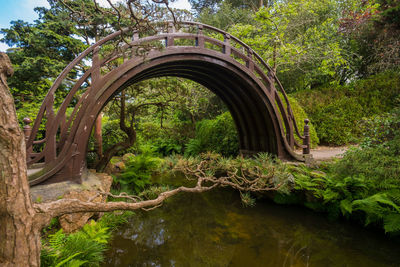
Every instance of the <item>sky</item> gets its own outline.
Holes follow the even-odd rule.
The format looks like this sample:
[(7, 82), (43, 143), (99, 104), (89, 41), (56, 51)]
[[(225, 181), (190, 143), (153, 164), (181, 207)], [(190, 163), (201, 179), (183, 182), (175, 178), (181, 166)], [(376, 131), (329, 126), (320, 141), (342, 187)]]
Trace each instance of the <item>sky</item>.
[[(17, 20), (23, 20), (28, 22), (32, 22), (39, 17), (34, 11), (34, 7), (40, 6), (49, 7), (47, 0), (0, 0), (0, 28), (10, 28), (10, 21)], [(186, 9), (190, 10), (191, 7), (188, 0), (177, 0), (169, 6), (176, 8)], [(5, 44), (0, 42), (0, 51), (4, 52), (9, 47)], [(96, 0), (99, 4), (104, 6), (108, 6), (107, 0)], [(3, 37), (0, 33), (0, 39)]]

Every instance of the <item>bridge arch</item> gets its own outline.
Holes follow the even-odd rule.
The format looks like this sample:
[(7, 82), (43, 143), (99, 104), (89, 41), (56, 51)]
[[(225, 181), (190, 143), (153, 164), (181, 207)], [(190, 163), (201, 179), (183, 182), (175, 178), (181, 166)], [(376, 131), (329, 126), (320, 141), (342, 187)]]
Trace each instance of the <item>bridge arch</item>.
[[(302, 156), (295, 153), (293, 149), (296, 142), (294, 138), (295, 133), (303, 140), (297, 128), (291, 108), (282, 86), (266, 63), (249, 47), (239, 40), (220, 30), (207, 25), (191, 22), (179, 23), (180, 31), (176, 32), (173, 24), (167, 23), (167, 32), (161, 31), (151, 36), (139, 38), (138, 32), (134, 32), (132, 42), (119, 44), (117, 49), (107, 56), (101, 57), (101, 47), (110, 41), (121, 36), (123, 31), (112, 34), (89, 48), (70, 64), (57, 79), (46, 97), (40, 110), (27, 143), (27, 152), (28, 167), (41, 169), (29, 177), (30, 185), (68, 180), (79, 182), (85, 169), (85, 163), (88, 141), (96, 118), (107, 103), (119, 92), (129, 85), (144, 80), (158, 77), (171, 76), (186, 78), (203, 85), (220, 97), (227, 106), (233, 117), (238, 131), (241, 154), (251, 154), (259, 152), (269, 152), (281, 158), (303, 160)], [(79, 80), (71, 88), (64, 101), (55, 114), (54, 95), (71, 70), (89, 55), (91, 60), (91, 67), (82, 74)], [(45, 138), (41, 140), (35, 140), (40, 124), (45, 122), (46, 131)], [(224, 37), (222, 41), (204, 34), (203, 29), (207, 29)], [(164, 46), (144, 50), (143, 44), (162, 42)], [(175, 41), (181, 39), (194, 41), (192, 45), (176, 45)], [(72, 114), (67, 118), (66, 111), (76, 99)], [(33, 147), (41, 144), (42, 151), (35, 153)], [(192, 27), (185, 33), (182, 26)], [(105, 66), (111, 66), (108, 72), (104, 72)], [(116, 60), (124, 62), (113, 66)], [(193, 27), (197, 30), (194, 34)], [(136, 55), (142, 53), (141, 57)]]

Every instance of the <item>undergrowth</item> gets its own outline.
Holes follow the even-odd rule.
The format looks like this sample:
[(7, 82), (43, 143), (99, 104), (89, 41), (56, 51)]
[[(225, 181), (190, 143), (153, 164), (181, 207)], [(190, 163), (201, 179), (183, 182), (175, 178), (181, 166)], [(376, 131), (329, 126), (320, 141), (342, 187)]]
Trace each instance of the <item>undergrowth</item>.
[(391, 111), (399, 103), (398, 98), (400, 91), (400, 78), (399, 71), (387, 71), (369, 77), (364, 79), (357, 80), (349, 84), (341, 85), (328, 85), (310, 90), (303, 90), (291, 95), (297, 99), (313, 123), (322, 144), (337, 145), (342, 145), (350, 143), (358, 143), (367, 129), (360, 126), (361, 122), (368, 118), (372, 118), (380, 114)]
[(80, 230), (74, 233), (67, 234), (61, 229), (54, 233), (47, 236), (47, 238), (42, 239), (41, 266), (49, 266), (53, 267), (66, 266), (72, 267), (87, 266), (99, 266), (104, 259), (104, 255), (103, 254), (107, 248), (108, 243), (112, 237), (112, 232), (119, 226), (127, 222), (128, 217), (132, 216), (133, 212), (115, 213), (107, 213), (97, 222), (92, 220)]
[(126, 164), (126, 168), (124, 172), (114, 177), (114, 187), (118, 187), (118, 191), (132, 192), (136, 194), (142, 191), (151, 184), (150, 178), (153, 172), (157, 170), (160, 165), (162, 160), (154, 155), (154, 151), (149, 147), (144, 147), (146, 148), (142, 148), (142, 153), (135, 156), (129, 158)]
[(370, 123), (370, 132), (360, 147), (351, 149), (341, 159), (327, 167), (324, 172), (316, 171), (306, 167), (290, 166), (290, 172), (295, 176), (295, 190), (290, 195), (278, 194), (274, 197), (276, 202), (289, 204), (300, 203), (313, 210), (327, 212), (331, 218), (342, 216), (360, 221), (367, 225), (382, 227), (386, 233), (396, 234), (400, 233), (400, 109), (396, 108), (392, 113), (381, 116), (379, 121), (374, 117)]

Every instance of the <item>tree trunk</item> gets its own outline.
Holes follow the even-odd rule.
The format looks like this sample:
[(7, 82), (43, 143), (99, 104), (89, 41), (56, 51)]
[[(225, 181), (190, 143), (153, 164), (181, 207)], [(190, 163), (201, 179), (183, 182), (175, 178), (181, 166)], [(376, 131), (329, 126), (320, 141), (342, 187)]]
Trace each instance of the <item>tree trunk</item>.
[(9, 91), (6, 81), (7, 76), (11, 76), (13, 72), (10, 61), (5, 53), (0, 53), (0, 172), (0, 265), (3, 266), (40, 266), (40, 254), (41, 248), (39, 223), (35, 221), (35, 213), (30, 198), (27, 177), (24, 135), (19, 126), (16, 115), (13, 99)]

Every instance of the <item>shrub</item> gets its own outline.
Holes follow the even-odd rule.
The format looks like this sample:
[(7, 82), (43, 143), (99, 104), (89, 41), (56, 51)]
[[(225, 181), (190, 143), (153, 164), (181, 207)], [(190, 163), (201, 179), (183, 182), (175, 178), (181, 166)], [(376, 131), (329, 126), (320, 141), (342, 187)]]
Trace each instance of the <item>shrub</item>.
[(347, 85), (326, 86), (311, 90), (306, 90), (298, 92), (293, 95), (299, 102), (309, 116), (314, 125), (321, 143), (333, 145), (343, 145), (360, 141), (363, 132), (359, 126), (363, 118), (368, 118), (390, 111), (395, 107), (398, 95), (400, 95), (400, 73), (393, 71), (378, 74), (365, 79), (359, 80)]
[(42, 266), (98, 266), (103, 260), (103, 253), (106, 249), (106, 244), (110, 236), (110, 234), (107, 227), (104, 227), (93, 221), (91, 223), (84, 226), (83, 230), (77, 232), (69, 235), (65, 234), (62, 229), (55, 233), (56, 234), (49, 235), (49, 239), (43, 245), (43, 249), (41, 254)]
[[(115, 144), (124, 141), (127, 137), (126, 133), (120, 129), (119, 120), (120, 119), (111, 119), (108, 117), (104, 116), (102, 122), (103, 123), (102, 128), (102, 132), (103, 150), (105, 151)], [(118, 152), (117, 156), (121, 156), (125, 153), (132, 152), (134, 151), (134, 148), (130, 148), (125, 150), (121, 151)], [(92, 143), (90, 143), (89, 146), (92, 146)], [(92, 137), (92, 139), (94, 145), (94, 140)]]
[[(304, 110), (300, 105), (296, 99), (288, 95), (288, 99), (291, 107), (298, 127), (301, 134), (303, 134), (303, 131), (305, 123), (304, 120), (309, 117)], [(316, 132), (313, 122), (309, 122), (310, 130), (310, 137), (311, 147), (313, 148), (317, 146), (319, 142), (319, 139)], [(298, 143), (302, 144), (302, 141), (298, 138), (296, 134), (295, 133), (295, 138)]]
[(363, 140), (360, 147), (370, 147), (384, 143), (395, 139), (400, 131), (400, 108), (396, 108), (392, 113), (387, 113), (375, 116), (371, 118), (363, 120), (361, 125), (362, 131)]
[(296, 193), (304, 194), (304, 196), (295, 198), (291, 197), (286, 200), (284, 195), (278, 195), (276, 201), (280, 203), (292, 203), (293, 199), (316, 211), (324, 211), (329, 213), (332, 218), (341, 215), (348, 217), (352, 217), (362, 221), (367, 225), (372, 224), (382, 226), (387, 233), (400, 233), (400, 112), (397, 108), (393, 114), (386, 115), (382, 121), (391, 123), (377, 123), (375, 127), (370, 127), (373, 142), (369, 142), (360, 148), (354, 148), (345, 153), (343, 158), (330, 166), (327, 170), (327, 174), (321, 174), (305, 167), (291, 167), (291, 171), (295, 177), (296, 187)]
[(156, 152), (162, 156), (168, 156), (174, 154), (178, 154), (182, 152), (182, 147), (177, 141), (177, 140), (162, 138), (158, 138), (152, 142), (152, 146), (155, 152)]
[(239, 144), (237, 132), (236, 127), (232, 118), (229, 112), (226, 112), (211, 120), (206, 119), (201, 121), (197, 123), (196, 130), (196, 137), (192, 139), (187, 143), (185, 151), (185, 155), (189, 156), (198, 154), (204, 152), (208, 151), (212, 151), (221, 154), (225, 156), (231, 156), (239, 154)]
[(151, 174), (160, 166), (161, 160), (160, 158), (154, 156), (154, 151), (149, 147), (142, 147), (142, 153), (131, 158), (127, 161), (125, 171), (115, 178), (114, 181), (121, 186), (121, 190), (124, 191), (139, 193), (141, 191), (148, 185), (152, 182), (150, 182)]

